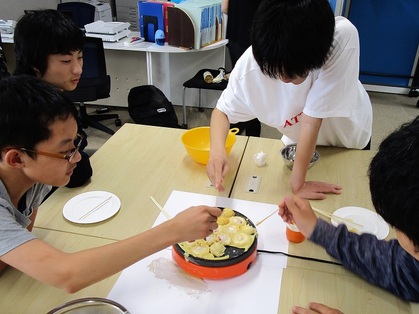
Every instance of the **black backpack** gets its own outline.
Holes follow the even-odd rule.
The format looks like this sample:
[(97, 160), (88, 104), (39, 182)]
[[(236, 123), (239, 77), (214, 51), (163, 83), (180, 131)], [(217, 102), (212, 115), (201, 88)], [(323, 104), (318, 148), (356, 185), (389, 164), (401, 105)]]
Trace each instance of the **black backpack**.
[(143, 85), (131, 89), (128, 96), (128, 111), (130, 116), (134, 121), (135, 123), (148, 125), (168, 127), (176, 128), (180, 128), (177, 117), (172, 104), (166, 97), (162, 91), (153, 85)]

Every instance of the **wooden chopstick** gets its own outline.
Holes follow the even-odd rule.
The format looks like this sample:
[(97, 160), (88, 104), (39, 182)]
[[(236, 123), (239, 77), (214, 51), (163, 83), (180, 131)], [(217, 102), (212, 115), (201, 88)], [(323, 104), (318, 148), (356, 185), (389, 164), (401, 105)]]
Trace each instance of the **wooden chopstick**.
[(363, 228), (363, 225), (355, 222), (351, 220), (340, 217), (334, 214), (329, 213), (325, 211), (312, 207), (313, 211), (324, 216), (337, 221), (340, 222), (351, 224), (351, 225)]
[[(319, 209), (312, 207), (313, 211), (317, 212), (317, 213), (322, 215), (328, 218), (335, 220), (339, 222), (346, 223), (350, 224), (352, 228), (356, 229), (359, 231), (356, 227), (363, 228), (363, 225), (355, 222), (351, 220), (343, 218), (338, 216)], [(273, 215), (278, 212), (278, 209), (273, 212), (255, 224), (255, 226), (257, 226), (264, 222), (266, 220)]]
[(270, 217), (276, 213), (278, 213), (278, 209), (276, 209), (276, 210), (261, 220), (254, 225), (257, 226), (259, 225)]
[(109, 202), (112, 197), (111, 195), (110, 197), (109, 197), (96, 206), (90, 210), (85, 214), (78, 219), (78, 220), (82, 220), (89, 216), (90, 215), (103, 206), (108, 202)]
[[(338, 216), (319, 209), (312, 207), (313, 211), (326, 217), (337, 221), (339, 222), (346, 223), (350, 224), (352, 228), (357, 230), (360, 231), (355, 227), (363, 228), (363, 225), (355, 222), (351, 220), (343, 218)], [(255, 226), (257, 226), (264, 222), (266, 220), (273, 215), (278, 212), (278, 209), (273, 212), (255, 224)]]
[(172, 218), (162, 206), (151, 196), (150, 197), (150, 198), (157, 207), (161, 212), (162, 213), (165, 215), (167, 219), (171, 219)]

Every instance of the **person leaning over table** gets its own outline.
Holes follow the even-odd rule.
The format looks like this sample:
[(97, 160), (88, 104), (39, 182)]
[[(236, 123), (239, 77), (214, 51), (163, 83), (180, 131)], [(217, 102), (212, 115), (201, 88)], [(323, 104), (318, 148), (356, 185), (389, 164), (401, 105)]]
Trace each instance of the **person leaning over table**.
[(290, 183), (294, 193), (304, 198), (313, 199), (324, 199), (327, 193), (341, 194), (340, 185), (323, 182), (306, 181), (308, 166), (316, 145), (335, 146), (360, 149), (368, 148), (372, 130), (372, 109), (368, 95), (358, 79), (359, 69), (359, 43), (357, 29), (344, 17), (335, 17), (327, 0), (262, 0), (253, 21), (251, 36), (252, 45), (237, 62), (230, 76), (228, 85), (221, 95), (211, 117), (211, 137), (210, 158), (207, 167), (208, 176), (217, 189), (223, 190), (223, 178), (229, 169), (224, 144), (230, 123), (234, 123), (258, 118), (261, 122), (278, 129), (283, 135), (282, 140), (285, 144), (298, 143), (295, 163), (291, 174)]
[[(370, 190), (373, 204), (378, 214), (382, 216), (386, 222), (395, 228), (397, 238), (389, 241), (379, 240), (372, 234), (357, 234), (349, 232), (345, 225), (335, 227), (316, 217), (308, 201), (295, 196), (287, 196), (279, 205), (279, 214), (285, 222), (294, 221), (298, 228), (308, 239), (325, 248), (330, 255), (338, 260), (347, 268), (371, 283), (379, 286), (407, 301), (419, 302), (419, 192), (419, 116), (412, 121), (403, 125), (391, 134), (380, 144), (378, 152), (372, 160), (369, 167)], [(311, 312), (295, 306), (292, 313), (327, 313), (319, 310)]]
[(217, 226), (216, 219), (222, 213), (219, 208), (204, 206), (197, 206), (189, 208), (167, 221), (145, 232), (124, 240), (108, 245), (73, 253), (65, 253), (38, 238), (31, 232), (40, 203), (52, 186), (62, 186), (67, 184), (81, 157), (78, 149), (82, 139), (77, 133), (76, 108), (58, 89), (33, 76), (21, 75), (0, 80), (0, 147), (1, 151), (0, 168), (0, 270), (9, 265), (44, 283), (72, 293), (121, 271), (125, 268), (147, 256), (178, 242), (207, 237)]
[[(73, 91), (77, 86), (82, 73), (83, 61), (82, 49), (84, 44), (84, 36), (81, 30), (72, 20), (56, 10), (47, 9), (47, 10), (32, 11), (22, 16), (17, 22), (14, 33), (14, 46), (16, 58), (16, 67), (13, 74), (16, 75), (26, 74), (35, 76), (57, 87), (63, 91)], [(73, 173), (67, 187), (77, 187), (83, 185), (91, 177), (93, 172), (88, 154), (83, 151), (87, 144), (87, 136), (82, 127), (81, 121), (77, 117), (78, 125), (78, 133), (83, 135), (84, 139), (80, 149), (81, 159)]]

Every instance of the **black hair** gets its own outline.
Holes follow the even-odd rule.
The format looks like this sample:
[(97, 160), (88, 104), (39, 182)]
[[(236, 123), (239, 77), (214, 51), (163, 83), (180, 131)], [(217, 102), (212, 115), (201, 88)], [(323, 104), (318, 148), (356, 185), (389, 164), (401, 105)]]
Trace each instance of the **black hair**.
[(413, 121), (404, 124), (397, 130), (392, 133), (380, 144), (378, 152), (373, 159), (369, 167), (370, 188), (373, 203), (376, 210), (389, 224), (405, 234), (414, 244), (417, 247), (419, 247), (419, 230), (418, 226), (419, 218), (419, 115)]
[[(37, 144), (50, 138), (51, 134), (49, 127), (52, 123), (58, 119), (64, 121), (70, 117), (77, 118), (77, 110), (73, 103), (57, 88), (33, 76), (25, 75), (19, 75), (6, 78), (0, 80), (0, 150), (8, 147), (34, 149)], [(33, 159), (34, 156), (28, 153)]]
[(14, 32), (14, 42), (16, 61), (16, 68), (14, 72), (15, 75), (25, 74), (36, 75), (35, 68), (40, 72), (42, 77), (47, 69), (47, 59), (50, 54), (69, 54), (74, 51), (78, 51), (82, 50), (84, 43), (84, 37), (83, 33), (73, 20), (56, 10), (48, 9), (47, 10), (31, 11), (22, 16), (17, 23)]
[(276, 79), (283, 77), (290, 78), (303, 77), (307, 75), (309, 71), (322, 67), (326, 62), (332, 47), (335, 28), (335, 17), (328, 0), (263, 0), (260, 5), (253, 21), (251, 36), (253, 55), (263, 74)]

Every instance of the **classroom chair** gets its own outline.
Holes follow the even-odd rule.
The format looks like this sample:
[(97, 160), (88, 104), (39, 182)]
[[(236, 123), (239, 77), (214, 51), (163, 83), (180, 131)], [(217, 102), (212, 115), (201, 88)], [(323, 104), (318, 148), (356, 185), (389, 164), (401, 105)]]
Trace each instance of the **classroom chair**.
[(67, 15), (79, 26), (82, 30), (86, 24), (93, 23), (95, 19), (95, 10), (96, 10), (95, 6), (87, 3), (81, 2), (66, 2), (57, 4), (57, 10), (62, 12), (62, 13)]
[(222, 91), (227, 87), (228, 80), (223, 80), (219, 83), (205, 83), (203, 75), (208, 70), (212, 75), (214, 79), (220, 72), (221, 67), (217, 70), (213, 69), (202, 69), (197, 72), (195, 76), (183, 83), (183, 93), (182, 97), (183, 115), (183, 122), (182, 127), (187, 129), (187, 122), (186, 107), (185, 96), (187, 88), (193, 88), (198, 89), (199, 93), (199, 104), (198, 109), (201, 113), (204, 110), (201, 106), (201, 89), (209, 90), (213, 90)]

